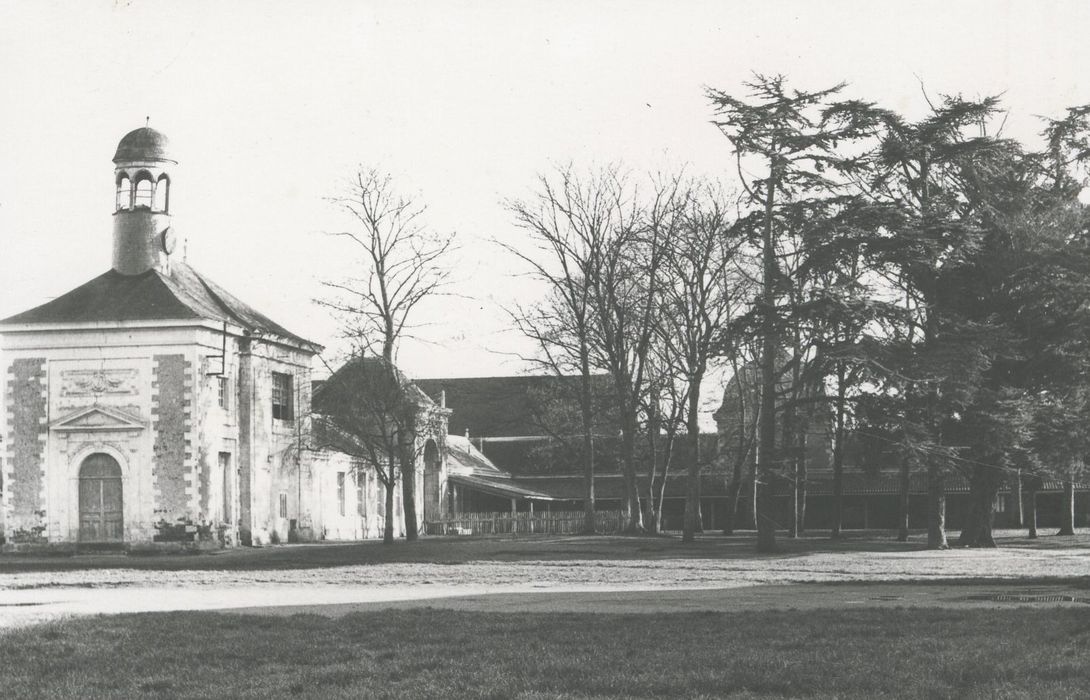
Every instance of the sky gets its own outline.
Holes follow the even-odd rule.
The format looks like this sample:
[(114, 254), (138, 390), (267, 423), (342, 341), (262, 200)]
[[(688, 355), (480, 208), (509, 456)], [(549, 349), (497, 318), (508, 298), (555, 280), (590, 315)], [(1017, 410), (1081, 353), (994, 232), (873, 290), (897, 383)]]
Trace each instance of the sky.
[(313, 300), (324, 295), (321, 282), (351, 274), (353, 260), (343, 241), (329, 235), (345, 225), (329, 202), (360, 166), (391, 172), (400, 190), (426, 204), (428, 226), (457, 236), (452, 293), (420, 308), (418, 337), (402, 343), (397, 361), (412, 377), (518, 375), (531, 348), (512, 329), (504, 308), (533, 301), (539, 291), (497, 242), (520, 247), (527, 242), (504, 203), (532, 195), (536, 176), (566, 163), (585, 169), (618, 162), (635, 173), (675, 168), (731, 183), (730, 145), (711, 123), (707, 86), (742, 96), (752, 73), (783, 74), (800, 90), (848, 82), (844, 95), (870, 100), (913, 117), (925, 112), (926, 94), (1005, 95), (1007, 134), (1031, 143), (1040, 127), (1038, 115), (1058, 116), (1065, 107), (1089, 102), (1090, 4), (1078, 1), (881, 3), (841, 0), (822, 2), (565, 2), (200, 2), (0, 1), (0, 319), (45, 302), (109, 269), (114, 195), (112, 155), (122, 135), (149, 122), (169, 137), (179, 166), (172, 170), (171, 209), (189, 264), (292, 331), (328, 346), (333, 363), (339, 346), (337, 324)]

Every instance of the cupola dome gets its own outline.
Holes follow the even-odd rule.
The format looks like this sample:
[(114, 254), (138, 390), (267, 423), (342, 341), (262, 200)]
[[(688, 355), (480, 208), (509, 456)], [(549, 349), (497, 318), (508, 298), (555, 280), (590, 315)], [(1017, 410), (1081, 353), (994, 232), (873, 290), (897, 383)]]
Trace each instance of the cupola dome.
[(119, 143), (113, 161), (114, 163), (131, 162), (164, 162), (177, 163), (169, 155), (169, 141), (165, 135), (149, 127), (143, 127), (134, 130), (125, 135)]

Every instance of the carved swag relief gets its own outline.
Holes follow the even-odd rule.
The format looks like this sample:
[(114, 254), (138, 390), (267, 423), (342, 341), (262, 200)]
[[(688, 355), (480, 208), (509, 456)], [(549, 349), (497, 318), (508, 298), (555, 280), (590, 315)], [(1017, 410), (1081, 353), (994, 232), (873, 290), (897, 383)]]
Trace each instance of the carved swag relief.
[(61, 396), (67, 397), (73, 396), (125, 395), (137, 393), (136, 385), (137, 369), (111, 369), (109, 370), (70, 370), (61, 372)]

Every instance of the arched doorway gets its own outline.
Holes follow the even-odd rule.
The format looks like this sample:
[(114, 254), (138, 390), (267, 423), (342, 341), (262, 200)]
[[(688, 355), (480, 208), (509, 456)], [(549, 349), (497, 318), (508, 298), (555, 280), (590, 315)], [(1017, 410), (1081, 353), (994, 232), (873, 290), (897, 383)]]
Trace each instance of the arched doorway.
[(424, 454), (424, 521), (433, 521), (441, 517), (440, 505), (442, 501), (440, 493), (440, 473), (441, 463), (439, 450), (434, 440), (429, 439), (425, 445)]
[(79, 509), (80, 517), (79, 540), (83, 542), (118, 542), (123, 540), (123, 514), (122, 473), (118, 463), (110, 454), (96, 453), (87, 457), (81, 465), (79, 475)]

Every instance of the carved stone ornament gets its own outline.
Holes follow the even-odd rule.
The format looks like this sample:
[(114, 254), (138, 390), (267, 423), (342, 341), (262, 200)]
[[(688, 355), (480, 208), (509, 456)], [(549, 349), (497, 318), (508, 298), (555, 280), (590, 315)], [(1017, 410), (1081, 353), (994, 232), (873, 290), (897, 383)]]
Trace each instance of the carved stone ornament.
[(143, 429), (147, 426), (140, 417), (119, 409), (100, 406), (93, 406), (78, 410), (57, 419), (50, 424), (50, 429), (59, 433), (82, 432), (138, 431)]
[(132, 369), (108, 370), (68, 370), (61, 373), (61, 396), (112, 395), (136, 394), (136, 383), (137, 371)]

